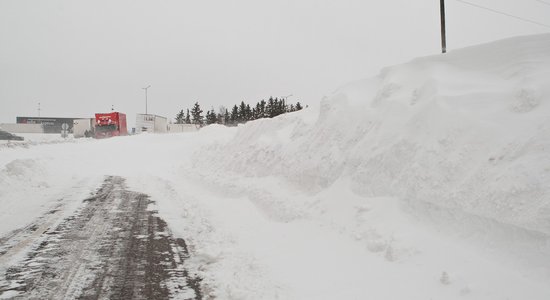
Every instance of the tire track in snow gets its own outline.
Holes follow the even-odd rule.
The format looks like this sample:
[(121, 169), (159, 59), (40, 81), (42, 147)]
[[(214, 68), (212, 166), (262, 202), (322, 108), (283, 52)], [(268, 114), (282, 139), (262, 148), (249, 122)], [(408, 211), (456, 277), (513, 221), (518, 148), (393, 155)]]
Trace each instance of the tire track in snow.
[[(74, 214), (60, 223), (58, 227), (31, 231), (41, 236), (34, 241), (36, 245), (24, 261), (17, 265), (9, 267), (5, 273), (0, 276), (0, 298), (12, 297), (30, 299), (165, 299), (170, 298), (185, 299), (201, 299), (200, 278), (190, 275), (183, 265), (189, 256), (184, 239), (174, 239), (164, 221), (156, 215), (155, 211), (147, 210), (148, 205), (152, 202), (147, 195), (126, 190), (123, 177), (108, 177), (94, 196), (85, 200), (85, 205)], [(5, 237), (3, 242), (10, 244), (10, 237)], [(9, 250), (4, 255), (0, 252), (0, 261)]]
[(57, 220), (61, 212), (59, 204), (56, 208), (49, 211), (43, 216), (31, 224), (21, 229), (15, 230), (4, 237), (0, 239), (0, 266), (2, 266), (9, 262), (12, 257), (21, 251), (22, 251), (48, 230)]

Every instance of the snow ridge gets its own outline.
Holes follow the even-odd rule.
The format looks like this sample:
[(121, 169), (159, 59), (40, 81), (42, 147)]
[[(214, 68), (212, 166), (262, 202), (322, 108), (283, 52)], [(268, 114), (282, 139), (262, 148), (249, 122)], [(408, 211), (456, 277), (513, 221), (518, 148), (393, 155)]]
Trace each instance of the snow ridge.
[(384, 69), (378, 77), (354, 83), (337, 90), (333, 95), (324, 99), (319, 107), (269, 120), (262, 120), (240, 127), (233, 141), (213, 146), (197, 156), (197, 168), (208, 168), (246, 177), (278, 176), (305, 190), (318, 192), (328, 187), (343, 176), (351, 178), (353, 191), (364, 196), (396, 196), (410, 203), (424, 202), (486, 218), (546, 235), (550, 235), (550, 185), (547, 180), (550, 173), (550, 118), (550, 83), (550, 34), (530, 37), (522, 37), (455, 51), (448, 54), (417, 59), (409, 63)]
[[(453, 291), (441, 290), (422, 280), (396, 293), (365, 283), (376, 298), (423, 298), (418, 285), (431, 290), (423, 296), (449, 299), (470, 296), (476, 298), (544, 299), (550, 296), (550, 290), (544, 287), (550, 278), (550, 210), (550, 94), (550, 34), (536, 36), (520, 37), (450, 52), (445, 55), (419, 58), (405, 64), (386, 68), (376, 77), (351, 83), (303, 111), (239, 126), (232, 139), (203, 147), (193, 158), (192, 170), (203, 182), (248, 199), (268, 220), (282, 224), (312, 222), (331, 232), (337, 232), (364, 245), (366, 251), (389, 263), (399, 263), (406, 274), (409, 266), (444, 286), (453, 286)], [(372, 267), (378, 281), (402, 276)], [(355, 295), (335, 292), (322, 295), (329, 298)], [(295, 299), (314, 299), (314, 291)], [(484, 281), (485, 289), (478, 287)]]

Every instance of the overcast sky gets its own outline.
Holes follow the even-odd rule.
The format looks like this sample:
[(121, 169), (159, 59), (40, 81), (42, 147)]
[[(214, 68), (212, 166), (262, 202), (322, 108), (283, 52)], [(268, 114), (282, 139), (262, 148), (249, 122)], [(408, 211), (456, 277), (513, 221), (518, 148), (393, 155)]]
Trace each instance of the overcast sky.
[[(241, 101), (253, 103), (270, 96), (294, 95), (288, 99), (307, 104), (317, 102), (324, 96), (347, 82), (376, 75), (381, 67), (405, 62), (415, 57), (440, 53), (439, 0), (405, 0), (383, 1), (353, 0), (155, 0), (96, 0), (90, 1), (68, 0), (0, 0), (0, 123), (14, 123), (16, 116), (36, 116), (39, 101), (42, 116), (92, 117), (94, 112), (108, 112), (113, 104), (116, 110), (127, 113), (131, 126), (135, 121), (135, 113), (144, 113), (145, 104), (143, 87), (150, 85), (148, 112), (173, 118), (178, 110), (190, 107), (196, 101), (206, 108), (231, 105)], [(448, 44), (450, 50), (513, 36), (550, 32), (549, 28), (531, 24), (467, 5), (455, 0), (446, 0)], [(526, 0), (467, 0), (471, 2), (543, 23), (550, 23), (550, 1)]]

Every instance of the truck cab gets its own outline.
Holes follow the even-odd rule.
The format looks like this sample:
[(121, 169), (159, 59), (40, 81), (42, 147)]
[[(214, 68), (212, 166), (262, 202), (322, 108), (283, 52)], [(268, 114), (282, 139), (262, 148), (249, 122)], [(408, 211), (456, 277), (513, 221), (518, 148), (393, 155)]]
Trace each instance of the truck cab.
[(95, 138), (104, 138), (116, 136), (126, 135), (128, 134), (127, 129), (126, 119), (126, 115), (122, 113), (118, 112), (113, 112), (109, 113), (95, 113), (95, 120), (96, 121), (95, 128)]

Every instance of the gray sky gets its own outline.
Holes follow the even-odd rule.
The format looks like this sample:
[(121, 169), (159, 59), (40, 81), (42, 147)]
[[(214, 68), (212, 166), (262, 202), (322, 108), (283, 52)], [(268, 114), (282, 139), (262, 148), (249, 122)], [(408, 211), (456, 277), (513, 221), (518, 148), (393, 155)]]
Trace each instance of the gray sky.
[[(38, 101), (41, 105), (41, 116), (92, 117), (94, 112), (108, 112), (112, 107), (128, 114), (130, 126), (135, 123), (135, 113), (145, 112), (144, 87), (149, 85), (149, 112), (173, 118), (179, 109), (190, 107), (197, 100), (206, 108), (231, 105), (241, 101), (253, 103), (263, 98), (293, 94), (289, 101), (300, 101), (305, 104), (317, 102), (325, 95), (347, 82), (376, 75), (381, 67), (405, 62), (415, 57), (436, 54), (440, 52), (439, 23), (439, 0), (405, 0), (383, 1), (351, 0), (197, 0), (125, 1), (103, 0), (84, 1), (76, 0), (0, 0), (0, 122), (14, 123), (16, 116), (37, 116)], [(452, 49), (519, 35), (550, 32), (549, 28), (535, 25), (466, 5), (455, 0), (446, 0), (448, 48)], [(544, 23), (550, 23), (550, 1), (524, 0), (467, 0), (474, 3)]]

